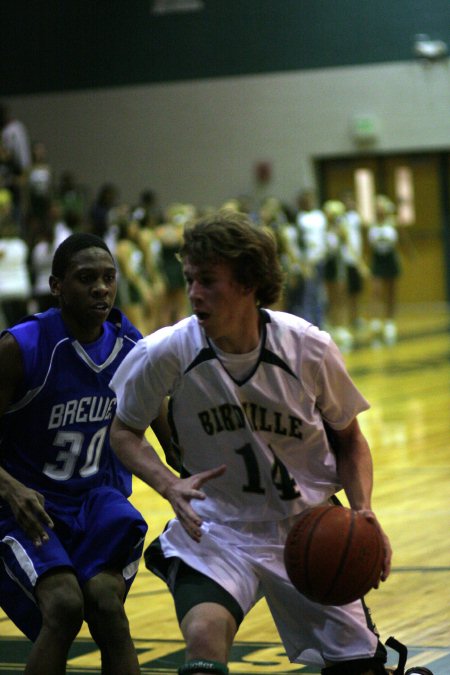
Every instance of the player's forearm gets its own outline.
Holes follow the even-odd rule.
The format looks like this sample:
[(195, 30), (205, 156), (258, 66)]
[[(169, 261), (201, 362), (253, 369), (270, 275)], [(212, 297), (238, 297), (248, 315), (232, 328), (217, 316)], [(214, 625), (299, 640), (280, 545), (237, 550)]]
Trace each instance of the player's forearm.
[(110, 440), (112, 448), (122, 463), (132, 474), (136, 476), (166, 498), (167, 492), (171, 485), (179, 479), (166, 467), (166, 466), (159, 458), (156, 452), (148, 442), (143, 434), (141, 435), (127, 428), (116, 418), (113, 422), (110, 434)]
[(336, 453), (338, 473), (351, 508), (358, 510), (371, 509), (371, 500), (373, 485), (373, 466), (370, 448), (355, 419), (347, 429), (340, 432), (333, 432), (334, 441), (333, 445)]
[(351, 508), (358, 510), (370, 510), (373, 485), (373, 468), (371, 454), (367, 443), (364, 439), (356, 443), (352, 448), (348, 448), (343, 452), (339, 453), (338, 466), (338, 472), (345, 492)]
[(11, 497), (17, 489), (23, 485), (20, 483), (4, 469), (5, 468), (0, 467), (0, 498), (4, 499), (5, 501), (9, 501)]

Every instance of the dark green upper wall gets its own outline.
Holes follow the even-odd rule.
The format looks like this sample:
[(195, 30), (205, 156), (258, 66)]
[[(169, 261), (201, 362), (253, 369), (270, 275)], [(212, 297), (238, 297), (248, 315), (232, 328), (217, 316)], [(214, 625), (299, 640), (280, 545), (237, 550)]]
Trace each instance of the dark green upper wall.
[(424, 32), (434, 39), (448, 40), (450, 31), (450, 0), (204, 0), (206, 9), (197, 13), (154, 16), (150, 11), (152, 0), (1, 0), (0, 5), (2, 36), (0, 50), (0, 96), (214, 77), (409, 60), (413, 58), (414, 35)]

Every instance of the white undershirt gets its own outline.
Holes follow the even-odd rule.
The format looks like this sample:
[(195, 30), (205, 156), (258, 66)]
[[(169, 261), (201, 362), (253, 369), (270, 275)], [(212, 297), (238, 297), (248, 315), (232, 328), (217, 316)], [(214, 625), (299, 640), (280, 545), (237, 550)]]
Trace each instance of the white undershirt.
[(239, 381), (245, 379), (247, 375), (251, 373), (257, 363), (260, 353), (262, 341), (262, 337), (256, 348), (249, 352), (245, 353), (235, 353), (225, 352), (218, 348), (216, 344), (210, 338), (210, 342), (214, 350), (222, 364), (229, 373), (234, 379)]

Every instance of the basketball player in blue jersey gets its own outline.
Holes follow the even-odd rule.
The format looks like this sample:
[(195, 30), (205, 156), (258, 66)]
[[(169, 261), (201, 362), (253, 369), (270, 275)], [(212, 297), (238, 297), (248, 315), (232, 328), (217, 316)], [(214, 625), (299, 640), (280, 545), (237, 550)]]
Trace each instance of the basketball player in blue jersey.
[(109, 386), (111, 376), (141, 335), (113, 305), (116, 292), (116, 270), (111, 254), (102, 239), (90, 234), (74, 234), (64, 241), (55, 252), (50, 283), (52, 294), (59, 299), (60, 308), (32, 316), (4, 332), (0, 340), (0, 442), (0, 604), (9, 617), (34, 643), (25, 669), (26, 674), (53, 675), (65, 674), (68, 651), (85, 619), (101, 652), (103, 672), (112, 675), (132, 675), (140, 672), (124, 608), (124, 600), (137, 571), (147, 527), (142, 517), (127, 499), (131, 492), (131, 475), (116, 458), (109, 445), (108, 430), (115, 406), (115, 395)]
[[(194, 314), (173, 326), (160, 329), (139, 342), (117, 370), (111, 384), (117, 396), (117, 411), (111, 427), (111, 443), (122, 463), (169, 501), (176, 515), (145, 553), (147, 567), (166, 581), (173, 595), (178, 619), (186, 644), (187, 661), (179, 668), (179, 675), (206, 673), (226, 675), (231, 646), (242, 619), (260, 598), (265, 597), (290, 660), (322, 669), (323, 675), (385, 675), (386, 654), (363, 600), (340, 606), (324, 606), (308, 600), (291, 585), (284, 566), (283, 552), (287, 534), (302, 510), (326, 503), (343, 488), (351, 506), (380, 527), (386, 547), (381, 582), (390, 574), (391, 547), (371, 508), (372, 462), (369, 446), (360, 429), (356, 416), (370, 406), (351, 381), (340, 353), (329, 335), (301, 318), (265, 308), (277, 302), (283, 280), (274, 240), (268, 233), (252, 225), (245, 215), (225, 211), (206, 216), (186, 228), (180, 255)], [(181, 452), (182, 476), (198, 477), (215, 468), (218, 474), (190, 495), (184, 489), (184, 481), (164, 466), (143, 435), (165, 397), (170, 396), (169, 413), (173, 437)]]

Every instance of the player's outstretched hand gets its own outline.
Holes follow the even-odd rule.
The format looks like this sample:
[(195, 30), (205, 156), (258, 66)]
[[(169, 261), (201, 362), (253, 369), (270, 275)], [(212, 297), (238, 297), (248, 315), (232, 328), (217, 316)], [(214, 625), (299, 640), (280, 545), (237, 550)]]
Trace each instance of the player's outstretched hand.
[[(384, 557), (383, 566), (380, 578), (381, 581), (386, 581), (389, 575), (391, 570), (392, 550), (389, 539), (380, 524), (373, 511), (369, 510), (360, 510), (360, 513), (366, 517), (369, 521), (375, 524), (378, 528), (381, 534), (383, 540), (384, 548)], [(378, 584), (377, 586), (374, 588), (378, 588)]]
[(17, 482), (7, 500), (18, 524), (30, 538), (36, 546), (40, 546), (48, 540), (48, 534), (44, 528), (44, 524), (53, 529), (53, 521), (45, 510), (45, 499), (40, 493)]
[(190, 504), (191, 500), (196, 499), (205, 499), (205, 495), (200, 489), (205, 482), (218, 477), (222, 475), (226, 469), (226, 465), (221, 466), (195, 474), (187, 478), (179, 479), (171, 484), (166, 496), (180, 522), (190, 537), (195, 541), (199, 542), (201, 537), (201, 528), (202, 520)]

